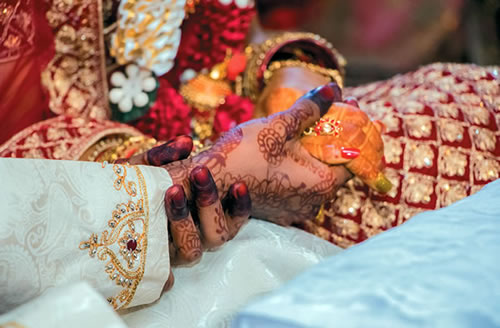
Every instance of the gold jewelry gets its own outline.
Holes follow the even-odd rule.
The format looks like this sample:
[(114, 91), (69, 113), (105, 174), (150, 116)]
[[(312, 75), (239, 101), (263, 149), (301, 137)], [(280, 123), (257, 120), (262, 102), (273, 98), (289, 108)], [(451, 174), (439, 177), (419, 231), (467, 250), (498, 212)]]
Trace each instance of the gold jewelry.
[(81, 160), (100, 162), (112, 162), (120, 158), (129, 158), (138, 153), (142, 153), (147, 151), (154, 147), (157, 143), (156, 139), (142, 136), (133, 136), (113, 135), (102, 139), (95, 144), (91, 148), (90, 154), (81, 158)]
[(242, 86), (243, 94), (255, 102), (257, 100), (261, 90), (261, 80), (264, 69), (262, 67), (268, 61), (270, 62), (273, 55), (286, 45), (296, 42), (305, 42), (310, 44), (314, 47), (322, 49), (325, 53), (329, 53), (336, 63), (337, 68), (341, 77), (343, 78), (346, 61), (342, 55), (335, 49), (331, 43), (317, 34), (300, 32), (285, 32), (267, 40), (259, 45), (252, 45), (247, 47), (245, 51), (249, 57), (243, 77)]
[(117, 147), (124, 142), (127, 137), (123, 135), (110, 135), (112, 136), (107, 136), (101, 139), (90, 147), (89, 150), (78, 160), (87, 161), (99, 161), (98, 158), (103, 154)]
[(340, 73), (337, 69), (331, 69), (325, 68), (315, 64), (305, 62), (298, 60), (285, 60), (279, 61), (272, 62), (264, 72), (263, 78), (264, 80), (264, 84), (268, 83), (274, 73), (278, 70), (282, 68), (293, 67), (301, 67), (329, 78), (332, 82), (336, 82), (340, 87), (343, 87), (343, 79)]

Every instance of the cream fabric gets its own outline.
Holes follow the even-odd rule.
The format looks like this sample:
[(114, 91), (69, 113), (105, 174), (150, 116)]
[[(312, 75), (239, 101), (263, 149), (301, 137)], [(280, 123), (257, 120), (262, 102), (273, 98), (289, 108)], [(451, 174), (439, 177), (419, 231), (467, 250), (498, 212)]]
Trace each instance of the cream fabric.
[(282, 227), (268, 222), (251, 219), (240, 231), (236, 237), (215, 251), (204, 253), (200, 263), (190, 267), (174, 267), (175, 284), (170, 291), (163, 294), (159, 300), (153, 304), (120, 311), (124, 320), (130, 328), (177, 327), (187, 328), (194, 327), (228, 327), (238, 311), (252, 299), (275, 289), (328, 256), (341, 252), (340, 248), (324, 240), (298, 229)]
[(86, 283), (81, 282), (73, 285), (52, 288), (42, 295), (27, 303), (4, 315), (0, 316), (0, 328), (64, 328), (68, 327), (77, 328), (90, 328), (94, 327), (105, 328), (126, 328), (126, 326), (114, 310), (109, 305), (104, 298)]
[[(85, 280), (106, 298), (112, 298), (117, 308), (150, 303), (158, 298), (169, 274), (167, 220), (164, 208), (164, 192), (173, 183), (165, 169), (149, 167), (129, 167), (118, 165), (102, 165), (98, 163), (2, 158), (0, 162), (0, 207), (2, 214), (0, 229), (0, 314), (36, 297), (49, 288)], [(132, 256), (131, 267), (128, 263), (127, 241), (138, 237), (136, 250), (137, 260)], [(81, 243), (85, 241), (89, 244), (87, 248)], [(129, 279), (120, 284), (120, 278)]]

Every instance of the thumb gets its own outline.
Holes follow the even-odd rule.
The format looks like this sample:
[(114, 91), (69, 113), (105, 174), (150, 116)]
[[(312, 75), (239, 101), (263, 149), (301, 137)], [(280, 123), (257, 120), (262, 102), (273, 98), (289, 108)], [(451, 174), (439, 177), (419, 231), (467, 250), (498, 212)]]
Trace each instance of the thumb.
[(342, 101), (342, 92), (340, 87), (336, 83), (332, 82), (314, 89), (309, 92), (294, 103), (291, 108), (278, 114), (280, 118), (286, 121), (294, 121), (298, 120), (297, 124), (294, 124), (294, 131), (289, 131), (296, 136), (300, 136), (304, 130), (311, 126), (323, 116), (329, 109), (333, 102), (338, 102)]

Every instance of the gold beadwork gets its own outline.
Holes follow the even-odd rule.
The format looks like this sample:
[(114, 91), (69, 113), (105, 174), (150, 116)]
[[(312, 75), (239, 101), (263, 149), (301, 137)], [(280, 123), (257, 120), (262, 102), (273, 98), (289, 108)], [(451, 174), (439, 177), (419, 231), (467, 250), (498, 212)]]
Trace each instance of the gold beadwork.
[[(88, 250), (89, 256), (105, 262), (104, 270), (112, 281), (118, 286), (122, 288), (118, 294), (112, 297), (108, 297), (108, 302), (116, 309), (123, 308), (130, 304), (135, 294), (136, 290), (144, 275), (147, 246), (147, 234), (149, 227), (149, 209), (147, 189), (143, 175), (139, 168), (115, 164), (113, 168), (116, 178), (113, 184), (117, 191), (124, 190), (130, 198), (127, 202), (117, 204), (116, 209), (112, 211), (110, 220), (108, 220), (109, 229), (103, 231), (100, 236), (93, 232), (88, 240), (82, 241), (79, 245), (79, 250)], [(135, 170), (137, 178), (137, 182), (127, 179), (127, 168)]]

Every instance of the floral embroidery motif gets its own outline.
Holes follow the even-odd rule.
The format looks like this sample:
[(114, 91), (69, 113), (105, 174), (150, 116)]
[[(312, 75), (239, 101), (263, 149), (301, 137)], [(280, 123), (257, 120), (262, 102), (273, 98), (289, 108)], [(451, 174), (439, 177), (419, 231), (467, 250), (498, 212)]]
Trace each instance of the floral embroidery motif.
[(464, 127), (459, 123), (453, 120), (442, 119), (439, 123), (440, 129), (441, 137), (444, 141), (453, 142), (461, 142), (464, 138)]
[(417, 138), (430, 137), (432, 130), (432, 123), (429, 117), (422, 116), (416, 116), (412, 117), (408, 117), (405, 122), (407, 126), (408, 132), (410, 136)]
[(445, 175), (450, 176), (464, 176), (467, 164), (467, 159), (466, 155), (462, 153), (455, 148), (444, 146), (442, 146), (440, 150), (439, 168)]
[[(119, 165), (114, 164), (113, 169), (116, 176), (113, 186), (118, 191), (124, 190), (130, 198), (127, 202), (120, 203), (112, 213), (108, 223), (109, 229), (103, 231), (100, 236), (94, 232), (88, 240), (81, 242), (79, 246), (80, 250), (88, 250), (90, 256), (104, 262), (104, 268), (110, 279), (114, 281), (116, 285), (122, 287), (121, 291), (115, 296), (108, 298), (108, 302), (116, 309), (124, 308), (132, 301), (136, 290), (143, 277), (146, 258), (147, 242), (147, 233), (149, 222), (149, 211), (147, 191), (144, 178), (139, 168)], [(127, 180), (127, 169), (135, 170), (138, 182)]]
[(455, 202), (464, 198), (467, 196), (467, 186), (463, 183), (457, 183), (446, 180), (443, 180), (438, 182), (437, 190), (439, 190), (440, 198), (440, 204), (442, 207), (450, 205)]
[(405, 157), (409, 159), (410, 167), (414, 167), (419, 169), (427, 167), (432, 167), (434, 158), (434, 153), (432, 149), (429, 145), (425, 144), (419, 144), (412, 142), (408, 143)]
[(481, 150), (494, 151), (496, 146), (496, 137), (494, 132), (490, 130), (482, 128), (475, 127), (471, 127), (471, 131), (472, 138), (476, 147), (477, 148)]
[(386, 163), (394, 164), (398, 164), (401, 160), (401, 154), (403, 153), (403, 149), (400, 143), (397, 139), (388, 137), (387, 136), (383, 136), (384, 144), (384, 154)]
[(407, 202), (417, 204), (415, 203), (420, 203), (427, 204), (431, 201), (431, 197), (433, 193), (434, 188), (432, 179), (430, 177), (420, 174), (408, 174), (405, 182), (405, 186), (404, 197)]

